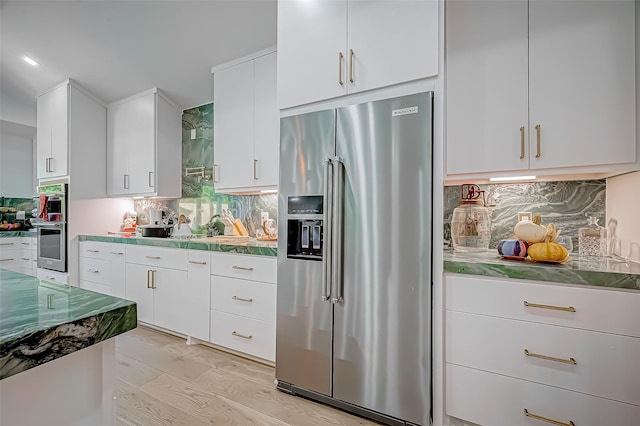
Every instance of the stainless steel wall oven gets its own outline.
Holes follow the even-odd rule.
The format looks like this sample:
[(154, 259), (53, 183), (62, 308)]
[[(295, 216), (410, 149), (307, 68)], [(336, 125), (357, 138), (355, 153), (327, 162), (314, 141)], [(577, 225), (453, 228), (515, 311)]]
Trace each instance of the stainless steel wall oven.
[(31, 221), (36, 228), (37, 232), (38, 245), (37, 256), (37, 267), (49, 269), (61, 272), (67, 272), (67, 261), (66, 257), (67, 247), (66, 211), (67, 203), (67, 184), (56, 184), (52, 185), (44, 185), (38, 187), (38, 198), (39, 202), (38, 213), (38, 217)]

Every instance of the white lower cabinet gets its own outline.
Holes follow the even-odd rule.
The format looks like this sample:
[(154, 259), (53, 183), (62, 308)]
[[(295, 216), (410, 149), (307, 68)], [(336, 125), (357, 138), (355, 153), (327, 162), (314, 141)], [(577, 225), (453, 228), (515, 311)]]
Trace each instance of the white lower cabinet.
[(17, 272), (33, 275), (35, 275), (32, 269), (31, 237), (7, 237), (0, 239), (0, 268), (11, 270)]
[(125, 297), (125, 256), (123, 244), (86, 241), (79, 242), (79, 269), (80, 287), (90, 290), (118, 297)]
[[(640, 407), (633, 405), (566, 390), (555, 387), (448, 363), (446, 367), (446, 387), (445, 406), (448, 415), (481, 425), (492, 426), (512, 426), (516, 425), (539, 426), (547, 424), (584, 426), (623, 425), (636, 425), (640, 416)], [(532, 416), (526, 417), (525, 410)]]
[(127, 246), (126, 255), (126, 298), (138, 302), (138, 317), (139, 321), (192, 337), (207, 341), (209, 337), (209, 292), (210, 252), (143, 246)]
[(211, 280), (211, 311), (210, 342), (220, 346), (271, 362), (275, 361), (276, 274), (277, 258), (232, 254), (214, 253), (212, 257)]
[(445, 404), (447, 415), (482, 425), (535, 425), (547, 423), (586, 426), (635, 424), (640, 416), (640, 371), (636, 367), (640, 354), (639, 320), (640, 292), (633, 292), (521, 280), (514, 280), (446, 274), (445, 279), (446, 290), (445, 301), (445, 379), (446, 389)]

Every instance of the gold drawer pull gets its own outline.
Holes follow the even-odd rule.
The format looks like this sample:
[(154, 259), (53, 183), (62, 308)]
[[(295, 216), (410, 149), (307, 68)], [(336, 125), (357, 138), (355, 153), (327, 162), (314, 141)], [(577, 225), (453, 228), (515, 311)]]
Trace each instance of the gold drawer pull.
[(14, 245), (14, 243), (0, 243), (0, 246), (7, 246)]
[(253, 298), (249, 298), (249, 299), (239, 297), (234, 295), (233, 297), (232, 295), (232, 299), (235, 300), (246, 302), (252, 303), (253, 302)]
[(124, 255), (124, 253), (122, 252), (110, 252), (110, 254), (117, 255)]
[(576, 365), (577, 361), (573, 358), (566, 359), (548, 356), (546, 355), (538, 354), (530, 352), (525, 348), (523, 353), (527, 356), (546, 360), (558, 362), (563, 363)]
[(25, 245), (30, 245), (30, 243), (27, 243), (23, 242), (20, 244)]
[(254, 268), (252, 267), (245, 267), (234, 265), (232, 268), (234, 269), (250, 271), (253, 271)]
[(12, 261), (15, 259), (13, 258), (9, 258), (5, 259), (0, 259), (0, 261)]
[(524, 413), (526, 417), (529, 417), (546, 422), (556, 425), (561, 426), (575, 426), (575, 424), (573, 421), (569, 421), (569, 423), (562, 422), (541, 416), (531, 413), (525, 408)]
[(205, 261), (202, 262), (198, 261), (189, 260), (188, 263), (192, 264), (205, 265), (208, 263)]
[(91, 273), (99, 273), (99, 270), (89, 269), (87, 270)]
[(556, 310), (570, 312), (576, 312), (576, 308), (569, 306), (570, 307), (565, 307), (549, 305), (530, 303), (526, 301), (524, 301), (524, 306), (529, 307), (545, 309)]
[(525, 157), (525, 127), (523, 126), (521, 127), (520, 128), (521, 137), (520, 141), (521, 145), (520, 159), (524, 159)]
[(245, 339), (250, 340), (254, 337), (251, 335), (244, 335), (239, 333), (235, 331), (234, 330), (231, 334), (234, 336), (236, 336)]
[(149, 259), (158, 260), (161, 258), (158, 256), (145, 256), (145, 258)]
[(99, 253), (99, 250), (89, 249), (87, 249), (88, 252), (93, 253)]
[(31, 260), (28, 258), (22, 257), (21, 260), (26, 261)]

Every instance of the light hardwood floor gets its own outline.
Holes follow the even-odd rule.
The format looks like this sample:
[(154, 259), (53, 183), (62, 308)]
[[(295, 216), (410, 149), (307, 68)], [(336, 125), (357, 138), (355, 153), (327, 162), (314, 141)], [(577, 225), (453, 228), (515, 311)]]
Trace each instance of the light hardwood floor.
[(186, 345), (185, 340), (142, 326), (116, 337), (117, 378), (117, 426), (130, 426), (182, 425), (189, 426), (214, 425), (374, 425), (378, 424), (329, 407), (275, 390), (273, 368), (201, 345)]

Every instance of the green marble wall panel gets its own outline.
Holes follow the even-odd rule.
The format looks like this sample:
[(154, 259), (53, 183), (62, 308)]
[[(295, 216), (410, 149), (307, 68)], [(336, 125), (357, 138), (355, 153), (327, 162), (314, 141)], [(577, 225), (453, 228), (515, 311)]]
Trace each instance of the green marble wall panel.
[[(496, 205), (489, 208), (491, 212), (492, 232), (490, 248), (496, 248), (499, 240), (513, 238), (513, 229), (517, 221), (518, 212), (529, 212), (541, 214), (543, 225), (553, 223), (561, 230), (563, 235), (572, 236), (574, 251), (578, 251), (578, 229), (586, 225), (588, 215), (594, 215), (600, 218), (599, 224), (604, 226), (606, 206), (606, 182), (603, 178), (598, 180), (588, 180), (480, 185), (481, 189), (486, 190), (487, 203)], [(453, 210), (459, 205), (461, 186), (449, 186), (444, 188), (444, 227), (445, 245), (450, 239), (450, 226)]]
[[(185, 110), (182, 117), (182, 169), (183, 173), (182, 182), (182, 197), (187, 198), (196, 198), (204, 195), (203, 190), (207, 187), (212, 188), (213, 183), (212, 178), (212, 167), (214, 162), (213, 141), (213, 104), (207, 104), (201, 106)], [(198, 176), (186, 176), (185, 171), (189, 168), (197, 168), (204, 167), (203, 173), (206, 177)], [(195, 130), (195, 138), (192, 139), (192, 130)]]

